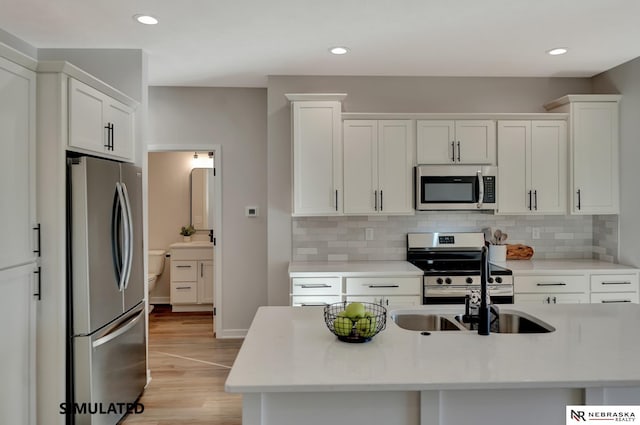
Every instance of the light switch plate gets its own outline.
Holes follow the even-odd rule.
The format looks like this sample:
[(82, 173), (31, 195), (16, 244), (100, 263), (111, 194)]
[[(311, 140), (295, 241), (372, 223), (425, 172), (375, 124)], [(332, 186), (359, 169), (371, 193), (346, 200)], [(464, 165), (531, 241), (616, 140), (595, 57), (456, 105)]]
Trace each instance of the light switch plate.
[(259, 215), (259, 211), (257, 206), (249, 206), (245, 207), (245, 215), (248, 217), (256, 217)]

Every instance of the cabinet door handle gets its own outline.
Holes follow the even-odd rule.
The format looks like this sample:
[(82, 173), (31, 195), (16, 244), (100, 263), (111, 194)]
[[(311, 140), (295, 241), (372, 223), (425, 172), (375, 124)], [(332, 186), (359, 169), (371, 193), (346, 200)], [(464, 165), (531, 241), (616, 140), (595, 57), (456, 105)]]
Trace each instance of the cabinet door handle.
[(453, 163), (454, 161), (455, 163), (455, 143), (453, 140), (451, 143), (452, 155), (451, 159)]
[(557, 299), (554, 295), (553, 299), (553, 303), (556, 304), (557, 304)]
[(200, 273), (201, 277), (204, 277), (204, 263), (200, 263)]
[(461, 152), (460, 141), (458, 141), (457, 144), (457, 161), (460, 162), (461, 160)]
[(308, 289), (325, 288), (329, 288), (332, 286), (328, 284), (297, 284), (297, 286), (299, 286), (304, 289)]
[(37, 253), (39, 258), (40, 256), (41, 258), (41, 225), (39, 222), (35, 227), (31, 228), (36, 231), (37, 235), (36, 237), (37, 239), (37, 249), (33, 250), (33, 253)]
[(380, 211), (383, 211), (383, 192), (384, 191), (380, 190)]
[(531, 210), (532, 210), (532, 192), (530, 189), (528, 192), (529, 202), (528, 209)]
[(193, 266), (189, 265), (176, 265), (177, 268), (190, 268)]
[(374, 190), (374, 210), (376, 211), (378, 210), (377, 203), (377, 190)]
[(579, 188), (577, 191), (578, 200), (577, 209), (580, 210), (581, 208), (581, 191)]
[(540, 282), (535, 284), (538, 286), (566, 286), (566, 283), (562, 282)]
[(369, 284), (368, 287), (371, 288), (397, 288), (400, 286), (396, 284)]
[(537, 190), (534, 190), (534, 209), (537, 210)]
[(38, 300), (41, 300), (41, 282), (42, 284), (41, 275), (41, 267), (37, 267), (39, 268), (32, 273), (37, 274), (37, 289), (36, 293), (33, 294), (34, 297), (37, 297)]
[(190, 289), (192, 288), (189, 286), (179, 286), (181, 287), (176, 287), (177, 290)]
[(108, 124), (104, 127), (106, 130), (106, 144), (104, 144), (102, 145), (108, 149), (106, 150), (110, 150), (111, 148), (111, 125), (110, 123), (106, 123)]
[(335, 210), (338, 211), (338, 191), (336, 188), (335, 193)]
[(115, 140), (115, 128), (113, 123), (111, 123), (111, 148), (112, 152), (114, 150)]
[(550, 297), (547, 297), (547, 298), (542, 301), (544, 301), (548, 304), (552, 303), (551, 302), (551, 301)]
[(612, 281), (607, 281), (609, 282), (604, 281), (600, 283), (603, 285), (629, 285), (632, 283), (629, 281), (618, 281), (620, 282)]
[(618, 300), (601, 300), (601, 303), (631, 303), (631, 300), (627, 299), (622, 299)]

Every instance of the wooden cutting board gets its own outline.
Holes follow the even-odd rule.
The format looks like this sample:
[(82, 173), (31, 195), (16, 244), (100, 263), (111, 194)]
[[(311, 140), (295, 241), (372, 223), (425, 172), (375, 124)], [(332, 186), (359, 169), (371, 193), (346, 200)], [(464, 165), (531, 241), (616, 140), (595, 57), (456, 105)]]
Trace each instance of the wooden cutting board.
[(507, 244), (507, 248), (506, 257), (507, 260), (526, 260), (530, 259), (533, 255), (534, 251), (532, 247), (521, 244)]

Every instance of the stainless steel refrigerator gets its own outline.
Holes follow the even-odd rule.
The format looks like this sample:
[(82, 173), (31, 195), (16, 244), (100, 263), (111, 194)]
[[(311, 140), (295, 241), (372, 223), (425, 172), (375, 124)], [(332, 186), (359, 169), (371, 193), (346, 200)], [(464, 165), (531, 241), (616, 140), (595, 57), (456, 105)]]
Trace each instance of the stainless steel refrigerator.
[(134, 403), (141, 394), (146, 383), (145, 324), (142, 227), (142, 174), (140, 169), (130, 164), (84, 156), (68, 159), (68, 228), (70, 232), (69, 248), (68, 321), (68, 402), (74, 403), (75, 413), (68, 416), (68, 422), (77, 424), (108, 425), (116, 424), (124, 414), (121, 403)]

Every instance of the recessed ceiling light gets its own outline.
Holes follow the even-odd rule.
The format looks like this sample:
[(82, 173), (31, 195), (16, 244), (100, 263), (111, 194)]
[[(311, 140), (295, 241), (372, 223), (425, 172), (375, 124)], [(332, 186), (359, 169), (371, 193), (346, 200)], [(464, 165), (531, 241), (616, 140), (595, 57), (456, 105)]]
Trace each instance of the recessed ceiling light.
[(552, 55), (562, 55), (566, 53), (567, 53), (568, 50), (565, 48), (555, 48), (548, 51), (547, 50), (547, 54)]
[(158, 24), (158, 19), (152, 16), (148, 15), (145, 15), (139, 14), (134, 16), (134, 19), (138, 22), (142, 24), (149, 25), (153, 25)]
[(330, 52), (335, 55), (343, 55), (347, 53), (348, 53), (349, 49), (345, 47), (341, 47), (339, 46), (337, 47), (333, 47), (329, 49)]

